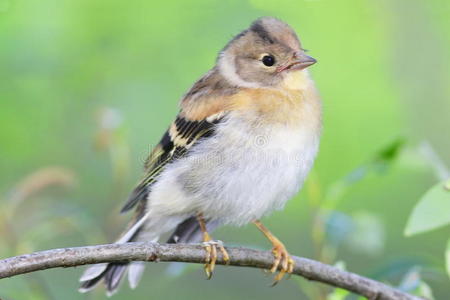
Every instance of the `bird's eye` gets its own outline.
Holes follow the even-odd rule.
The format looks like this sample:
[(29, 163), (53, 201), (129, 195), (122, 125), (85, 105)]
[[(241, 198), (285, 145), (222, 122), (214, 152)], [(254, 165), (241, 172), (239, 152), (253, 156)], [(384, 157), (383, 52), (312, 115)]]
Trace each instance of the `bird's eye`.
[(275, 60), (274, 56), (270, 55), (266, 55), (262, 57), (262, 62), (264, 65), (269, 67), (274, 65), (275, 64)]

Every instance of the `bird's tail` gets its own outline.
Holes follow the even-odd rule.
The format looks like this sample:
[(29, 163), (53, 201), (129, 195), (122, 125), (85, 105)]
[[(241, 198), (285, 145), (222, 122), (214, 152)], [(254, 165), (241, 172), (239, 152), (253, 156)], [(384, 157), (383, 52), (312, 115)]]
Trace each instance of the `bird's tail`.
[[(94, 265), (88, 268), (82, 275), (80, 279), (81, 284), (79, 291), (83, 293), (90, 291), (98, 284), (103, 281), (106, 287), (107, 295), (111, 296), (117, 291), (121, 281), (128, 270), (128, 279), (131, 288), (135, 288), (138, 284), (144, 270), (144, 262), (133, 262), (131, 263), (103, 263)], [(148, 217), (148, 213), (142, 217), (127, 231), (123, 235), (120, 239), (115, 242), (119, 244), (134, 241), (142, 228)], [(152, 241), (157, 241), (159, 237), (153, 237)]]
[[(142, 276), (144, 269), (144, 262), (133, 262), (131, 263), (103, 263), (94, 265), (88, 268), (83, 274), (80, 279), (81, 284), (79, 291), (83, 293), (90, 291), (101, 282), (103, 281), (106, 287), (107, 295), (111, 296), (117, 292), (122, 279), (127, 272), (128, 274), (128, 280), (131, 288), (135, 288), (138, 284)], [(147, 222), (149, 218), (149, 212), (140, 218), (123, 235), (116, 243), (125, 243), (133, 241), (143, 241), (143, 240), (155, 242), (159, 240), (159, 235), (166, 231), (161, 228), (156, 228), (151, 225), (149, 226), (155, 230), (149, 230)], [(195, 216), (191, 216), (183, 220), (179, 220), (174, 224), (175, 229), (167, 242), (170, 243), (194, 243), (202, 240), (202, 233)], [(218, 222), (207, 220), (206, 225), (208, 231), (210, 232), (218, 226)], [(152, 219), (156, 224), (162, 224)]]
[(83, 293), (87, 292), (94, 288), (99, 283), (103, 280), (105, 284), (107, 296), (111, 296), (117, 292), (120, 283), (127, 270), (128, 272), (128, 278), (131, 288), (135, 288), (139, 282), (144, 270), (144, 262), (134, 262), (132, 263), (110, 263), (98, 264), (88, 268), (80, 279), (81, 285), (79, 291)]

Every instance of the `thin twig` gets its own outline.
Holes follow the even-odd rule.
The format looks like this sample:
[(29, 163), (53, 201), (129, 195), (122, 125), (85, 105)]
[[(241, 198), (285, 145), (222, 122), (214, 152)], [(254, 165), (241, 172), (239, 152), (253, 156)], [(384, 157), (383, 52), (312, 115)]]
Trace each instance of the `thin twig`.
[[(64, 267), (71, 267), (83, 265), (110, 262), (148, 261), (203, 263), (205, 258), (204, 248), (198, 244), (169, 244), (147, 243), (127, 243), (125, 244), (111, 244), (92, 246), (49, 250), (8, 258), (0, 261), (0, 279), (51, 268)], [(309, 259), (298, 257), (293, 257), (296, 263), (293, 274), (299, 275), (307, 279), (328, 284), (332, 286), (342, 288), (370, 299), (383, 300), (416, 300), (423, 299), (400, 291), (379, 282)], [(230, 256), (230, 265), (267, 269), (271, 266), (273, 259), (272, 253), (268, 251), (261, 251), (245, 248), (225, 248)], [(220, 256), (216, 264), (225, 264)]]

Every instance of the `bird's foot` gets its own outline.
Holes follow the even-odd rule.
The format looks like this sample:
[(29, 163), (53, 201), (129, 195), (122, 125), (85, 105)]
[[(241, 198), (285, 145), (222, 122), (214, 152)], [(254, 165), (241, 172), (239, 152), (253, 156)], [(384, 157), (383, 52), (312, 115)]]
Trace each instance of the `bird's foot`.
[(202, 244), (206, 251), (206, 256), (205, 261), (206, 263), (204, 267), (208, 280), (211, 278), (214, 270), (217, 259), (217, 252), (218, 248), (222, 255), (222, 259), (227, 265), (230, 259), (228, 253), (225, 249), (222, 241), (217, 240), (213, 240), (207, 231), (206, 224), (203, 214), (200, 213), (196, 216), (199, 223), (200, 228), (203, 234), (203, 244)]
[(205, 263), (204, 269), (207, 276), (207, 279), (211, 279), (216, 263), (218, 255), (217, 254), (218, 250), (221, 252), (223, 261), (224, 261), (227, 265), (230, 259), (228, 253), (224, 247), (223, 242), (219, 240), (213, 240), (209, 238), (209, 235), (202, 244), (205, 249), (206, 253)]
[(274, 256), (274, 261), (272, 266), (270, 272), (274, 273), (279, 269), (279, 273), (274, 277), (274, 281), (272, 286), (276, 285), (284, 276), (286, 273), (291, 274), (293, 271), (295, 263), (294, 261), (286, 249), (283, 243), (277, 238), (258, 220), (254, 220), (253, 222), (258, 228), (269, 240), (273, 246), (272, 252)]
[(274, 255), (274, 261), (272, 266), (270, 270), (271, 273), (275, 273), (279, 269), (279, 273), (274, 277), (274, 281), (272, 286), (276, 285), (284, 276), (286, 273), (290, 275), (293, 271), (295, 265), (294, 261), (288, 252), (285, 246), (279, 241), (273, 241), (273, 247), (272, 252)]

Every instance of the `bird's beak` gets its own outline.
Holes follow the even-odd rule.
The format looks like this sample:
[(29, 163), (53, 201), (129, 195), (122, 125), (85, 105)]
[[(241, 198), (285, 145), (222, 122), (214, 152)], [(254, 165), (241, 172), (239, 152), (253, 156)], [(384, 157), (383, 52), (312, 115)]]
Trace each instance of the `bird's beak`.
[(287, 70), (302, 70), (316, 63), (318, 61), (317, 60), (307, 55), (303, 52), (295, 52), (292, 59), (290, 60), (285, 64), (277, 68), (277, 72), (281, 72)]

